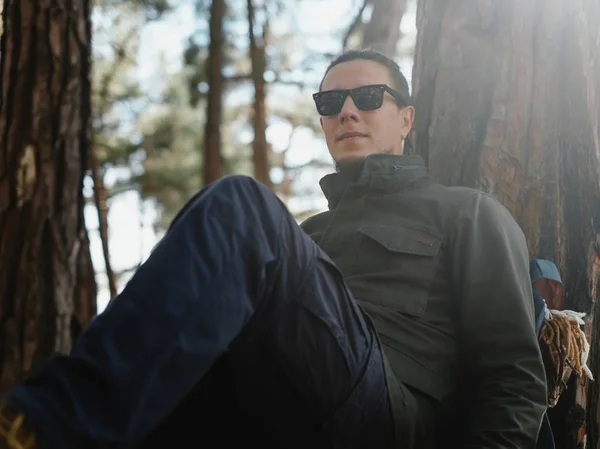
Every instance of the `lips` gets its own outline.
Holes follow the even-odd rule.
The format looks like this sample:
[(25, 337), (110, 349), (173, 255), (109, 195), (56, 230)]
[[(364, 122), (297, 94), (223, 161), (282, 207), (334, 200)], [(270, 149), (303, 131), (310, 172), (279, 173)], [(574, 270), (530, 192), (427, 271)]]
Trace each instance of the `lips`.
[(348, 132), (340, 135), (337, 139), (339, 141), (350, 138), (357, 137), (367, 137), (367, 135), (363, 133), (355, 132)]

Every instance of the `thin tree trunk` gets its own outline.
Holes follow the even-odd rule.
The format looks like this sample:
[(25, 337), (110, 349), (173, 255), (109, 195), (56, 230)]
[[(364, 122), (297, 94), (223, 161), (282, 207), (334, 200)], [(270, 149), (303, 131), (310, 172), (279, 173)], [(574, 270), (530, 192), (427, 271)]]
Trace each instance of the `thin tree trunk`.
[(373, 3), (373, 9), (370, 20), (366, 27), (363, 37), (362, 44), (363, 48), (370, 48), (380, 52), (389, 57), (394, 58), (396, 54), (396, 48), (400, 35), (400, 24), (403, 16), (406, 10), (406, 0), (378, 0)]
[(253, 117), (254, 138), (253, 143), (253, 161), (255, 177), (259, 182), (271, 187), (270, 173), (269, 148), (266, 136), (266, 84), (264, 78), (264, 73), (266, 69), (266, 43), (268, 32), (268, 23), (266, 18), (263, 27), (262, 37), (257, 38), (255, 29), (256, 25), (255, 11), (253, 0), (247, 0), (248, 22), (250, 49), (250, 54), (252, 66), (252, 78), (254, 86), (255, 94)]
[(220, 178), (223, 171), (221, 157), (221, 137), (223, 82), (222, 68), (223, 64), (223, 23), (226, 4), (224, 0), (213, 0), (210, 9), (210, 37), (209, 54), (207, 66), (207, 77), (209, 88), (206, 119), (203, 173), (203, 181), (205, 185)]
[(0, 396), (17, 381), (23, 378), (37, 362), (56, 351), (66, 353), (71, 347), (71, 322), (80, 285), (77, 266), (86, 234), (83, 219), (82, 179), (87, 162), (88, 143), (90, 134), (90, 62), (91, 6), (89, 0), (73, 0), (59, 8), (51, 2), (33, 0), (5, 1), (2, 14), (4, 31), (1, 42), (0, 77), (2, 81), (0, 106), (0, 271)]
[(89, 154), (89, 166), (94, 186), (93, 190), (95, 207), (97, 211), (99, 226), (99, 234), (101, 241), (103, 256), (105, 263), (106, 274), (111, 298), (117, 296), (117, 286), (115, 276), (110, 259), (108, 227), (108, 209), (106, 195), (106, 190), (103, 177), (104, 170), (98, 163), (95, 154), (95, 148), (93, 145)]
[[(531, 256), (552, 259), (561, 270), (566, 294), (565, 308), (597, 314), (600, 209), (598, 112), (600, 89), (598, 70), (598, 27), (590, 18), (599, 16), (598, 3), (591, 0), (570, 0), (481, 2), (474, 0), (421, 0), (417, 17), (418, 34), (413, 81), (416, 95), (416, 149), (427, 160), (432, 176), (444, 184), (477, 187), (497, 197), (516, 218), (527, 238)], [(581, 427), (576, 417), (583, 412), (575, 403), (575, 388), (564, 392), (561, 401), (568, 401), (568, 414), (553, 422), (558, 448), (574, 448), (581, 442)], [(596, 423), (598, 386), (590, 384), (589, 424)], [(600, 378), (598, 344), (594, 342), (591, 365), (596, 378)], [(593, 332), (596, 341), (600, 323), (598, 319)], [(598, 441), (595, 431), (591, 444), (595, 448)]]
[[(89, 153), (89, 169), (94, 185), (94, 201), (97, 211), (99, 227), (99, 232), (105, 264), (106, 273), (111, 299), (117, 295), (117, 286), (116, 277), (110, 261), (108, 215), (107, 193), (104, 182), (104, 167), (98, 162), (96, 146), (93, 145)], [(95, 110), (94, 121), (99, 124), (94, 131), (94, 142), (105, 130), (105, 118), (110, 107), (110, 91), (116, 77), (126, 62), (128, 57), (126, 49), (130, 42), (139, 35), (137, 28), (132, 27), (121, 41), (113, 43), (115, 50), (115, 58), (109, 69), (101, 80), (98, 94), (94, 101)]]

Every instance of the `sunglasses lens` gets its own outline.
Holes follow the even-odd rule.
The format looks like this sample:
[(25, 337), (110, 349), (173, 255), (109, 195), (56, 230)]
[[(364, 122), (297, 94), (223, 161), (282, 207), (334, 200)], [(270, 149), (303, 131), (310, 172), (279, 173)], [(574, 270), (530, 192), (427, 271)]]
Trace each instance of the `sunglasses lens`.
[(353, 90), (352, 94), (352, 98), (357, 108), (364, 111), (368, 111), (377, 109), (381, 107), (383, 101), (384, 89), (378, 86), (365, 86)]
[(334, 115), (340, 112), (347, 95), (347, 92), (333, 91), (327, 91), (325, 92), (321, 92), (315, 99), (316, 106), (319, 114), (325, 116)]

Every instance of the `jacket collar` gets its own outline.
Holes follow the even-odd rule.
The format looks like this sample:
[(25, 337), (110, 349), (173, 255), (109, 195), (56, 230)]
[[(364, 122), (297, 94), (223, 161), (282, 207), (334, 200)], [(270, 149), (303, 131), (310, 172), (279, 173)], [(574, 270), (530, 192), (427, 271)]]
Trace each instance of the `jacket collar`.
[(367, 157), (356, 179), (352, 180), (335, 173), (327, 175), (320, 180), (320, 185), (323, 192), (328, 201), (328, 206), (331, 211), (337, 206), (347, 187), (351, 185), (363, 187), (375, 190), (400, 192), (407, 189), (415, 182), (429, 177), (424, 161), (420, 156), (412, 156), (385, 154), (374, 154)]

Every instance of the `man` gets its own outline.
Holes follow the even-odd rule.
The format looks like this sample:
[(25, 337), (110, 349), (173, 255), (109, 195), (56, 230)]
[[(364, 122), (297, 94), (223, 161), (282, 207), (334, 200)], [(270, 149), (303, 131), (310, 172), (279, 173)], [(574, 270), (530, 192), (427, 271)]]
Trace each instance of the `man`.
[(121, 293), (81, 336), (69, 357), (52, 358), (37, 375), (13, 390), (6, 400), (7, 430), (36, 436), (39, 448), (164, 447), (210, 446), (228, 448), (257, 444), (274, 448), (427, 448), (448, 444), (447, 434), (437, 429), (452, 416), (460, 448), (533, 448), (546, 402), (544, 371), (535, 334), (527, 251), (523, 235), (506, 210), (490, 197), (466, 188), (445, 188), (430, 181), (421, 158), (402, 156), (403, 141), (408, 136), (414, 116), (407, 85), (396, 64), (378, 53), (366, 51), (345, 53), (331, 64), (314, 99), (329, 149), (338, 170), (321, 181), (330, 209), (306, 221), (300, 229), (282, 204), (267, 188), (246, 177), (228, 177), (206, 187), (182, 210), (159, 245)]

